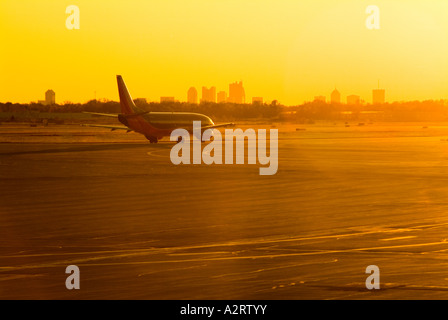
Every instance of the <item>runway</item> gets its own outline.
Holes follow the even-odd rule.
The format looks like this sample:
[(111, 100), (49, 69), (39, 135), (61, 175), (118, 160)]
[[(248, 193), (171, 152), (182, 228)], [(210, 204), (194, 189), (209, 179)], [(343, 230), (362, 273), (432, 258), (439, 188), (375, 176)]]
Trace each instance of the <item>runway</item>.
[[(0, 299), (431, 299), (448, 299), (448, 128), (447, 124), (373, 124), (347, 127), (332, 123), (313, 125), (276, 125), (279, 131), (278, 172), (272, 176), (259, 176), (259, 165), (173, 165), (168, 157), (174, 142), (162, 141), (158, 144), (149, 144), (141, 135), (68, 125), (31, 128), (25, 125), (0, 125), (0, 132), (0, 293)], [(76, 264), (80, 270), (80, 290), (66, 290), (65, 267)], [(380, 290), (368, 290), (365, 285), (369, 264), (380, 268)]]

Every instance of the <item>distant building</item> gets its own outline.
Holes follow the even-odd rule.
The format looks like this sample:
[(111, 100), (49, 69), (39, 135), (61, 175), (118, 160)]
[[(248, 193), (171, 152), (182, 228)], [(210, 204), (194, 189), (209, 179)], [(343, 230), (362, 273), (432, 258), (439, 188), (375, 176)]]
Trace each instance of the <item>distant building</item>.
[(135, 104), (141, 104), (139, 105), (143, 104), (147, 104), (147, 102), (146, 98), (137, 98), (133, 100)]
[(196, 88), (192, 87), (188, 89), (187, 95), (187, 99), (188, 103), (195, 104), (197, 104), (198, 100), (198, 94)]
[(262, 105), (263, 103), (263, 98), (261, 97), (253, 97), (252, 100), (252, 104), (257, 104)]
[(51, 90), (47, 90), (45, 94), (45, 104), (48, 105), (54, 105), (55, 103), (55, 93), (54, 91), (50, 89)]
[(160, 97), (160, 103), (169, 102), (175, 102), (175, 101), (174, 97)]
[(222, 103), (227, 101), (227, 95), (225, 91), (221, 91), (217, 93), (217, 103)]
[(207, 87), (202, 87), (202, 97), (201, 102), (212, 102), (216, 103), (216, 89), (215, 87), (211, 87), (210, 89), (205, 88)]
[(359, 105), (360, 103), (360, 96), (356, 95), (351, 95), (347, 96), (347, 104), (352, 105)]
[(229, 96), (228, 101), (232, 103), (245, 103), (245, 92), (243, 86), (242, 81), (238, 82), (237, 82), (229, 84)]
[(326, 101), (326, 97), (324, 96), (315, 96), (314, 99), (314, 101), (324, 102), (325, 103)]
[(331, 103), (336, 104), (342, 103), (341, 102), (341, 96), (339, 91), (336, 88), (332, 91), (331, 96)]
[(383, 89), (376, 89), (372, 90), (372, 103), (375, 104), (381, 104), (385, 103), (385, 90)]

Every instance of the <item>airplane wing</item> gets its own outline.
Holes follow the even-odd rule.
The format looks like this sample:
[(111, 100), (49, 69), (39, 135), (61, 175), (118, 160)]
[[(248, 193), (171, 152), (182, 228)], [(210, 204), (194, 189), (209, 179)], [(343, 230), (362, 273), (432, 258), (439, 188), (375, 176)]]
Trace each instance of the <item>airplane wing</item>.
[[(120, 114), (99, 113), (93, 112), (86, 112), (84, 111), (83, 113), (95, 115), (100, 116), (112, 117), (117, 118), (120, 116)], [(145, 112), (131, 114), (127, 114), (125, 115), (121, 114), (122, 117), (123, 116), (126, 118), (136, 117), (144, 115), (150, 113), (149, 111), (143, 111)]]
[(201, 128), (202, 130), (207, 129), (211, 129), (223, 127), (232, 127), (236, 125), (233, 123), (224, 123), (222, 124), (213, 125), (209, 126), (205, 126)]
[(111, 131), (120, 130), (126, 130), (128, 132), (134, 131), (129, 128), (125, 126), (119, 126), (105, 125), (87, 124), (83, 124), (80, 126), (94, 127), (107, 128), (113, 130)]
[(118, 118), (118, 114), (113, 114), (103, 113), (87, 112), (84, 111), (83, 113), (90, 114), (94, 115), (101, 116), (111, 117)]

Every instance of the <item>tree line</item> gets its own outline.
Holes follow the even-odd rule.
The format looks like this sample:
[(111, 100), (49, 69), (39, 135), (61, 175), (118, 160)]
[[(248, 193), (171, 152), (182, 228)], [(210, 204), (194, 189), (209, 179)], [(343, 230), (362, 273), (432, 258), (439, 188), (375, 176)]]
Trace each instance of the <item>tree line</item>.
[[(369, 104), (352, 105), (327, 103), (319, 101), (308, 102), (294, 106), (285, 106), (275, 101), (269, 104), (245, 104), (204, 102), (199, 104), (192, 104), (184, 102), (167, 102), (159, 103), (136, 100), (136, 105), (144, 111), (169, 112), (193, 112), (206, 114), (216, 121), (258, 120), (285, 121), (301, 123), (324, 120), (331, 121), (448, 121), (448, 100), (431, 100), (387, 103), (375, 105)], [(90, 100), (86, 104), (65, 102), (64, 104), (46, 105), (35, 103), (26, 104), (0, 103), (0, 112), (19, 113), (24, 117), (26, 113), (33, 114), (40, 112), (59, 113), (79, 113), (83, 112), (120, 113), (120, 102), (104, 100)]]
[[(280, 105), (276, 104), (246, 104), (224, 103), (216, 103), (208, 102), (197, 104), (193, 104), (182, 102), (165, 102), (161, 103), (151, 102), (142, 102), (137, 100), (136, 105), (141, 109), (145, 111), (164, 112), (192, 112), (205, 114), (219, 121), (230, 121), (246, 119), (273, 119), (271, 120), (279, 119), (282, 110)], [(84, 104), (67, 102), (63, 104), (45, 105), (36, 103), (24, 104), (0, 103), (0, 112), (9, 112), (32, 113), (39, 112), (62, 113), (76, 113), (87, 112), (110, 113), (120, 113), (121, 111), (119, 102), (103, 100), (91, 100)]]

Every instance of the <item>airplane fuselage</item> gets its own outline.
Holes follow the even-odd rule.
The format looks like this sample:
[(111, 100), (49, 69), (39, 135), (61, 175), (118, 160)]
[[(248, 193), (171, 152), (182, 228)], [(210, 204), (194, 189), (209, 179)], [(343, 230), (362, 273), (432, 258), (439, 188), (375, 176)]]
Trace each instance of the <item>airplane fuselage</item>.
[(203, 126), (213, 126), (214, 124), (212, 120), (208, 116), (198, 113), (176, 112), (151, 112), (135, 116), (119, 115), (118, 120), (124, 125), (134, 131), (145, 135), (147, 138), (160, 139), (165, 136), (169, 136), (171, 134), (172, 130), (180, 128), (185, 129), (189, 132), (193, 132), (193, 121), (201, 121)]
[(227, 123), (215, 125), (211, 118), (203, 114), (188, 112), (156, 112), (144, 111), (136, 106), (121, 76), (117, 74), (117, 80), (120, 102), (121, 114), (110, 114), (91, 112), (86, 112), (88, 113), (101, 116), (118, 117), (118, 121), (125, 126), (97, 125), (89, 125), (87, 126), (103, 127), (115, 130), (122, 129), (120, 130), (134, 131), (143, 135), (152, 143), (156, 143), (165, 136), (170, 136), (172, 131), (176, 129), (184, 129), (190, 133), (194, 133), (193, 126), (194, 122), (200, 122), (203, 130), (234, 125), (233, 123)]

